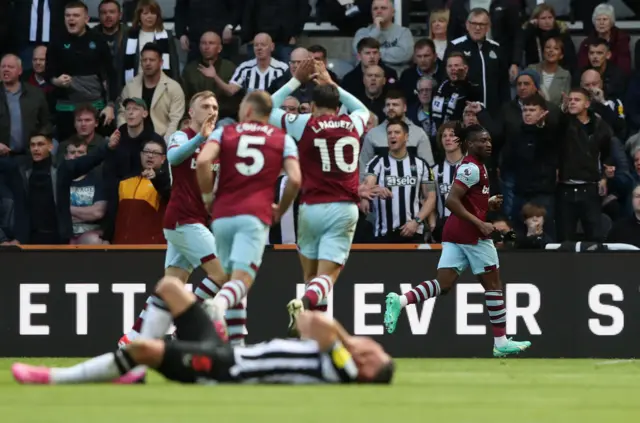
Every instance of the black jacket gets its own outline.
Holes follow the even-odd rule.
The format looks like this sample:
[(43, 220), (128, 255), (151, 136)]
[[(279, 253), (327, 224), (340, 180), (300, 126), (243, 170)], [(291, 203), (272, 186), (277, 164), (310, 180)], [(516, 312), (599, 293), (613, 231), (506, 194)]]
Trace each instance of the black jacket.
[(310, 6), (308, 0), (244, 0), (242, 21), (241, 26), (241, 38), (243, 42), (248, 42), (252, 41), (255, 35), (263, 32), (270, 35), (274, 43), (288, 44), (291, 37), (299, 37), (303, 30), (310, 13)]
[(26, 209), (26, 199), (22, 181), (19, 171), (19, 165), (17, 161), (9, 157), (0, 157), (0, 243), (16, 239), (21, 243), (28, 242), (29, 234), (29, 221)]
[(528, 195), (551, 194), (555, 193), (556, 181), (556, 172), (558, 168), (559, 148), (556, 137), (556, 133), (553, 129), (546, 126), (540, 128), (534, 125), (521, 124), (521, 137), (511, 141), (507, 156), (503, 156), (503, 160), (513, 163), (513, 174), (515, 183), (514, 192), (519, 195)]
[[(407, 104), (412, 104), (418, 101), (418, 97), (416, 93), (417, 83), (424, 74), (419, 73), (416, 65), (414, 65), (404, 70), (400, 78), (399, 85), (407, 99)], [(447, 77), (445, 70), (445, 66), (441, 60), (437, 59), (435, 72), (429, 76), (433, 77), (437, 82), (433, 88), (434, 92), (437, 88)]]
[[(23, 154), (28, 154), (30, 136), (35, 132), (50, 132), (51, 126), (49, 108), (49, 104), (45, 95), (40, 89), (22, 81), (21, 86), (22, 93), (20, 99), (22, 124), (23, 128), (23, 141), (24, 151), (14, 153)], [(11, 117), (6, 98), (4, 86), (0, 82), (0, 143), (9, 146), (11, 141)]]
[(520, 55), (524, 54), (525, 62), (525, 67), (535, 64), (543, 62), (544, 45), (549, 38), (556, 37), (560, 38), (563, 42), (564, 48), (564, 58), (559, 64), (573, 75), (577, 69), (577, 57), (575, 45), (572, 40), (571, 35), (566, 25), (557, 22), (555, 27), (548, 31), (543, 31), (536, 26), (529, 23), (525, 24), (523, 35), (523, 41), (522, 45), (523, 51)]
[(614, 224), (608, 235), (607, 240), (608, 243), (620, 243), (633, 245), (640, 248), (640, 220), (635, 216), (630, 217), (626, 217), (614, 223)]
[[(490, 7), (491, 28), (492, 38), (498, 42), (503, 48), (505, 55), (504, 59), (508, 66), (514, 64), (520, 65), (522, 60), (522, 26), (521, 7), (518, 3), (518, 0), (493, 0)], [(448, 27), (448, 40), (454, 40), (467, 34), (466, 25), (470, 9), (470, 0), (452, 0), (450, 7), (450, 17)]]
[[(3, 0), (3, 3), (8, 2), (11, 4), (10, 13), (10, 33), (12, 49), (16, 54), (31, 44), (30, 39), (30, 26), (32, 6), (32, 0)], [(73, 0), (48, 0), (50, 12), (50, 40), (57, 40), (66, 30), (64, 24), (64, 9), (66, 4)], [(35, 42), (42, 43), (42, 39)]]
[[(364, 73), (361, 65), (359, 62), (355, 67), (355, 68), (346, 74), (341, 81), (341, 87), (350, 93), (359, 97), (364, 95), (365, 90), (364, 79)], [(385, 90), (398, 87), (398, 79), (397, 72), (380, 61), (379, 66), (384, 70), (386, 79)]]
[[(54, 198), (57, 215), (58, 229), (61, 243), (68, 243), (71, 238), (73, 233), (71, 216), (70, 211), (70, 187), (73, 180), (88, 173), (102, 162), (107, 155), (108, 149), (106, 145), (92, 153), (73, 160), (67, 160), (60, 164), (56, 167), (52, 167), (51, 171), (54, 194)], [(20, 167), (20, 172), (22, 179), (26, 199), (28, 195), (29, 179), (30, 178), (32, 161)], [(27, 209), (27, 213), (32, 212)], [(27, 218), (27, 225), (29, 221)]]
[(559, 182), (574, 180), (596, 183), (602, 178), (601, 164), (612, 165), (611, 155), (611, 146), (612, 130), (602, 119), (593, 112), (589, 112), (590, 118), (589, 126), (593, 132), (590, 136), (578, 119), (572, 116), (565, 116), (561, 127), (563, 131), (559, 138), (561, 145), (559, 173)]
[[(626, 94), (626, 90), (628, 78), (623, 71), (619, 67), (608, 61), (605, 71), (601, 76), (603, 83), (605, 96), (608, 98), (624, 98)], [(589, 69), (593, 69), (590, 66), (579, 70), (573, 77), (573, 81), (580, 81), (583, 72)]]
[(463, 53), (466, 57), (469, 69), (467, 78), (471, 83), (479, 85), (483, 92), (482, 101), (490, 113), (494, 114), (498, 112), (502, 104), (508, 101), (511, 96), (508, 70), (509, 64), (500, 45), (495, 41), (488, 39), (480, 44), (474, 41), (466, 35), (450, 42), (445, 53), (446, 58), (450, 52), (457, 51)]
[(616, 137), (622, 140), (626, 140), (627, 131), (626, 118), (622, 101), (616, 98), (606, 98), (604, 104), (592, 100), (590, 109), (600, 116), (611, 128)]
[(234, 28), (240, 24), (243, 8), (243, 0), (176, 0), (175, 5), (175, 34), (178, 39), (185, 34), (196, 44), (191, 47), (197, 49), (201, 35), (205, 32), (212, 31), (216, 33), (222, 37), (223, 29), (228, 25), (233, 25)]
[(448, 78), (433, 92), (431, 112), (434, 123), (438, 128), (444, 123), (457, 120), (461, 121), (463, 117), (463, 113), (467, 102), (483, 101), (482, 87), (467, 80), (451, 82)]

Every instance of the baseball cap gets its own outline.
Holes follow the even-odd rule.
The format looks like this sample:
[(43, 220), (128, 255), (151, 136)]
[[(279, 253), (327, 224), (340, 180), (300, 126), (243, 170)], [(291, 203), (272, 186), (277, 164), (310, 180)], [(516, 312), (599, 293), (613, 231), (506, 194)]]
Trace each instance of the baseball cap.
[(125, 107), (126, 107), (128, 103), (130, 103), (132, 102), (142, 107), (146, 110), (148, 109), (147, 106), (146, 102), (142, 99), (133, 97), (135, 98), (129, 98), (125, 99), (122, 103), (124, 108)]

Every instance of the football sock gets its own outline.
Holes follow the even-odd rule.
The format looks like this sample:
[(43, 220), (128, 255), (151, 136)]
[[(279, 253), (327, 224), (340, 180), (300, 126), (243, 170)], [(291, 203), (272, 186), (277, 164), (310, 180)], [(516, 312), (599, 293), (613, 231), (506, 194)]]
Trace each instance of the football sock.
[(501, 348), (507, 344), (506, 331), (506, 309), (502, 290), (493, 290), (491, 291), (485, 291), (485, 301), (490, 320), (492, 327), (494, 338), (494, 345)]
[(244, 346), (247, 312), (242, 301), (226, 311), (225, 317), (230, 345), (233, 346)]
[(400, 296), (400, 301), (403, 308), (410, 304), (415, 304), (423, 302), (431, 298), (439, 296), (441, 292), (440, 283), (436, 280), (431, 280), (427, 281), (424, 281), (419, 284), (403, 295)]
[(134, 323), (131, 329), (126, 335), (130, 342), (140, 337), (141, 330), (145, 317), (147, 308), (150, 302), (152, 302), (152, 296), (148, 297), (141, 311)]
[(320, 275), (311, 280), (306, 287), (305, 293), (301, 300), (306, 310), (311, 310), (318, 306), (320, 302), (326, 299), (331, 290), (333, 282), (329, 276), (325, 275)]
[(200, 283), (195, 290), (194, 293), (200, 303), (201, 302), (215, 297), (220, 290), (220, 288), (214, 283), (212, 279), (205, 277)]
[(239, 280), (233, 280), (224, 284), (223, 286), (213, 300), (213, 304), (225, 313), (229, 309), (234, 307), (240, 303), (247, 294), (247, 289), (244, 283)]
[(146, 309), (140, 332), (140, 338), (147, 339), (159, 339), (165, 336), (171, 326), (173, 319), (163, 300), (154, 294), (148, 300)]
[(308, 309), (314, 311), (319, 311), (325, 313), (327, 312), (328, 308), (328, 298), (324, 297), (321, 301), (319, 301), (315, 307), (312, 307)]
[(93, 382), (106, 382), (111, 381), (128, 372), (137, 365), (125, 350), (120, 349), (115, 352), (108, 353), (88, 360), (72, 367), (64, 368), (51, 368), (50, 379), (52, 384), (67, 384)]

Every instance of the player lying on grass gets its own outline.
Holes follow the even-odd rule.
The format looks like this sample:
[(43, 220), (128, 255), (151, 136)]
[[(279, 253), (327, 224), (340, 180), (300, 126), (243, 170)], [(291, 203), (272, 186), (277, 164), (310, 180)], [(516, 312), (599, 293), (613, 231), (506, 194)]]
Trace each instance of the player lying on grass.
[(181, 280), (171, 277), (165, 277), (157, 284), (156, 293), (164, 301), (174, 317), (178, 340), (145, 339), (133, 341), (122, 349), (102, 355), (68, 368), (56, 368), (36, 367), (17, 363), (12, 366), (13, 375), (18, 382), (26, 384), (70, 384), (103, 382), (134, 383), (140, 377), (128, 372), (140, 364), (156, 370), (168, 379), (184, 383), (210, 383), (214, 382), (267, 384), (272, 383), (295, 384), (334, 383), (390, 383), (394, 373), (394, 362), (378, 343), (369, 338), (350, 336), (339, 323), (328, 318), (318, 312), (302, 312), (297, 321), (302, 339), (278, 339), (244, 347), (232, 347), (219, 336), (224, 333), (220, 324), (214, 325), (202, 305), (196, 302), (195, 296), (185, 290)]

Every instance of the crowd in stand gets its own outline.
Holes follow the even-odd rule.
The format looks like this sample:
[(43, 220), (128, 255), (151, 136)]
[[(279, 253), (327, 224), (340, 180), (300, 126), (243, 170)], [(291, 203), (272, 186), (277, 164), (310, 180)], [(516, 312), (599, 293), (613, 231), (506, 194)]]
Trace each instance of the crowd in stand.
[[(341, 22), (358, 23), (353, 36), (354, 67), (348, 73), (330, 76), (367, 105), (372, 113), (361, 147), (359, 167), (362, 183), (386, 187), (379, 199), (361, 201), (361, 219), (354, 242), (407, 243), (437, 242), (449, 212), (443, 204), (465, 150), (457, 138), (465, 126), (480, 123), (493, 135), (493, 157), (488, 166), (493, 193), (503, 195), (502, 212), (493, 216), (496, 243), (524, 248), (543, 248), (546, 243), (582, 240), (640, 245), (640, 87), (640, 68), (633, 63), (629, 35), (616, 27), (614, 8), (607, 3), (592, 6), (590, 33), (576, 47), (565, 23), (558, 20), (552, 2), (537, 1), (529, 14), (523, 2), (455, 0), (435, 5), (428, 17), (429, 38), (415, 39), (409, 29), (394, 23), (395, 8), (391, 0), (323, 0), (323, 7), (340, 14)], [(0, 244), (164, 244), (161, 220), (172, 187), (166, 156), (166, 138), (186, 124), (191, 96), (206, 89), (215, 92), (219, 105), (218, 127), (234, 122), (241, 97), (252, 90), (276, 91), (290, 79), (300, 62), (310, 57), (330, 64), (327, 49), (319, 44), (302, 48), (301, 36), (311, 8), (306, 0), (175, 0), (175, 31), (167, 29), (157, 0), (124, 1), (102, 0), (99, 5), (99, 24), (91, 29), (87, 5), (77, 0), (13, 0), (3, 3), (0, 17), (13, 16), (0, 36), (1, 63), (0, 114)], [(310, 113), (313, 80), (296, 90), (282, 107), (289, 113)], [(296, 242), (296, 205), (271, 232), (270, 243)], [(276, 202), (286, 181), (282, 177), (273, 193)], [(123, 17), (129, 6), (131, 26)], [(237, 48), (246, 43), (247, 53)]]

